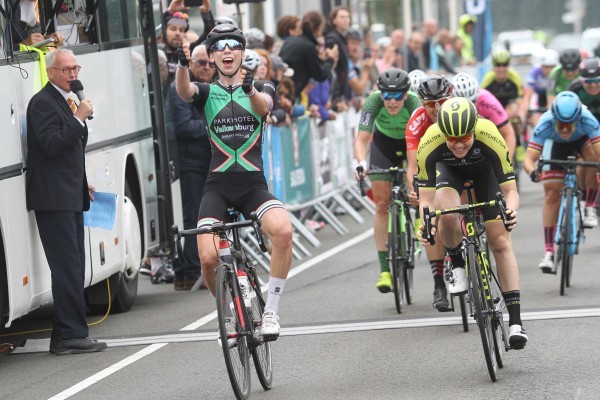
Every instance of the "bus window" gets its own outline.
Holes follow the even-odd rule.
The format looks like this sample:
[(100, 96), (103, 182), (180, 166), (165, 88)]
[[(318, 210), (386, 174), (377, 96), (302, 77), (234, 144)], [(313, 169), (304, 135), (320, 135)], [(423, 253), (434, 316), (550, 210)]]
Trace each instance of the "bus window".
[(108, 42), (134, 38), (140, 37), (141, 33), (139, 29), (139, 12), (136, 0), (105, 0), (100, 3), (99, 7), (100, 19), (106, 22), (101, 24), (100, 33), (100, 38), (101, 42)]

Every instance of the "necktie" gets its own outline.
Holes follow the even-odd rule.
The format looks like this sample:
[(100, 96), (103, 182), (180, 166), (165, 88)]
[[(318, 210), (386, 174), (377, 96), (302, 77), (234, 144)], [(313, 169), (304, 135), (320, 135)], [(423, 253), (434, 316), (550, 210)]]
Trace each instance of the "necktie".
[(77, 109), (77, 106), (75, 102), (72, 97), (69, 97), (67, 100), (67, 102), (72, 112), (75, 113)]

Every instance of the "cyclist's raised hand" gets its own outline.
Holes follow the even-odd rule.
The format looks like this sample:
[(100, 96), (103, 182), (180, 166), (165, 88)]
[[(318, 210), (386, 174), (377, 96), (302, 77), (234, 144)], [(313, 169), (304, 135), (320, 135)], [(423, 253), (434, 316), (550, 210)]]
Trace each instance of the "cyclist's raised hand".
[(254, 91), (253, 83), (254, 77), (253, 71), (248, 70), (245, 68), (241, 68), (240, 71), (240, 84), (244, 92), (249, 95), (252, 96)]

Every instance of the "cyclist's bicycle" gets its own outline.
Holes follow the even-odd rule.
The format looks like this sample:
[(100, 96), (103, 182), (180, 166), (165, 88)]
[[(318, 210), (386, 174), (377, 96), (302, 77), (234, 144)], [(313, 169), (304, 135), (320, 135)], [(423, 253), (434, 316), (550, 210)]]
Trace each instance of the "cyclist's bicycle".
[(509, 350), (506, 332), (503, 321), (503, 310), (505, 306), (499, 282), (489, 263), (489, 258), (480, 240), (486, 228), (476, 215), (476, 210), (493, 207), (499, 207), (503, 222), (507, 226), (507, 219), (504, 200), (501, 193), (497, 193), (495, 200), (473, 204), (465, 204), (449, 209), (430, 211), (428, 207), (423, 207), (424, 236), (430, 244), (435, 244), (434, 236), (431, 232), (432, 226), (432, 218), (447, 214), (457, 213), (464, 215), (461, 222), (462, 232), (461, 249), (465, 262), (468, 285), (468, 296), (467, 301), (470, 306), (470, 314), (477, 322), (483, 346), (486, 362), (491, 380), (495, 382), (497, 378), (497, 369), (503, 367), (502, 357), (504, 352)]
[(561, 268), (560, 295), (564, 295), (565, 287), (570, 287), (570, 280), (573, 267), (573, 256), (578, 253), (579, 245), (585, 238), (584, 234), (583, 219), (579, 205), (581, 197), (581, 192), (578, 187), (576, 171), (577, 167), (587, 167), (600, 169), (600, 163), (596, 162), (577, 161), (576, 156), (570, 156), (565, 160), (544, 159), (540, 157), (537, 168), (540, 174), (544, 165), (558, 165), (564, 168), (566, 173), (564, 179), (564, 184), (559, 211), (557, 227), (554, 240), (557, 247), (555, 259), (555, 267), (553, 273), (556, 274), (559, 264)]
[(249, 399), (251, 387), (249, 357), (251, 353), (260, 383), (265, 390), (270, 390), (272, 383), (273, 371), (270, 341), (264, 341), (260, 333), (261, 322), (265, 304), (260, 287), (260, 282), (254, 264), (250, 261), (241, 245), (238, 230), (245, 227), (252, 226), (262, 252), (266, 250), (257, 214), (253, 212), (250, 220), (238, 221), (240, 213), (230, 210), (233, 222), (229, 223), (219, 222), (207, 227), (179, 231), (176, 225), (172, 227), (175, 253), (175, 258), (182, 254), (180, 240), (182, 236), (193, 236), (210, 233), (219, 236), (219, 263), (216, 276), (216, 294), (220, 341), (230, 381), (237, 399), (244, 400)]
[[(415, 252), (417, 239), (413, 237), (414, 223), (411, 215), (407, 188), (402, 179), (406, 173), (406, 169), (395, 167), (387, 169), (372, 169), (367, 171), (367, 175), (383, 174), (392, 175), (392, 200), (388, 208), (388, 258), (393, 279), (393, 290), (397, 312), (401, 313), (405, 297), (407, 304), (411, 304), (413, 296), (413, 273), (415, 262)], [(362, 195), (363, 191), (362, 167), (358, 174), (360, 178), (359, 185)]]

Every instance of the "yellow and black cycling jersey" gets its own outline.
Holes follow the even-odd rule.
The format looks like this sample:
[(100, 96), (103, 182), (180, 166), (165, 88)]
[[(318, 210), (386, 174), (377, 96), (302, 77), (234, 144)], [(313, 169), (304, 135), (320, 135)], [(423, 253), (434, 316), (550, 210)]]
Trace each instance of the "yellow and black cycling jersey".
[(481, 87), (491, 92), (505, 108), (510, 102), (523, 97), (523, 84), (520, 76), (514, 69), (509, 68), (507, 72), (507, 79), (503, 82), (498, 82), (496, 72), (493, 70), (488, 71), (484, 76), (481, 83)]
[(440, 185), (436, 183), (437, 174), (436, 169), (436, 163), (443, 163), (454, 169), (462, 171), (473, 171), (483, 169), (492, 169), (499, 184), (515, 180), (514, 173), (506, 143), (496, 126), (489, 120), (479, 117), (474, 129), (474, 141), (472, 146), (463, 158), (456, 157), (448, 147), (444, 135), (437, 124), (431, 125), (421, 139), (417, 152), (418, 174), (418, 183), (421, 188), (435, 188)]

